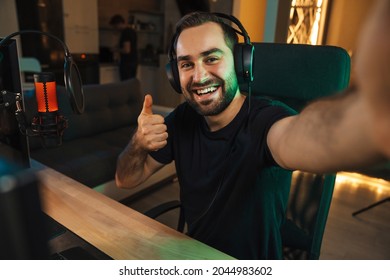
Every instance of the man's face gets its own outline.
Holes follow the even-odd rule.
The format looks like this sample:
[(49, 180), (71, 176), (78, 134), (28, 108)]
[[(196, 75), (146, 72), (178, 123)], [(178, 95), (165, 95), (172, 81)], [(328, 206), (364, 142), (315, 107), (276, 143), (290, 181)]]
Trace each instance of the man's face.
[(237, 79), (234, 68), (234, 60), (232, 52), (226, 44), (221, 27), (215, 23), (210, 22), (199, 26), (185, 29), (178, 38), (176, 51), (181, 85), (183, 94), (188, 103), (200, 114), (206, 116), (212, 116), (217, 115), (226, 109), (238, 92), (238, 86)]

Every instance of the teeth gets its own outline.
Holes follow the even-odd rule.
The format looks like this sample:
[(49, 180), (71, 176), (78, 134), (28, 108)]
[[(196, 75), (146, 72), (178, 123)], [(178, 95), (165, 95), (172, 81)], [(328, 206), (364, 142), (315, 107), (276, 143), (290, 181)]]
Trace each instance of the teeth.
[(218, 87), (214, 87), (214, 86), (212, 87), (207, 88), (199, 90), (198, 90), (195, 92), (199, 95), (203, 95), (208, 93), (211, 92), (215, 91), (217, 88)]

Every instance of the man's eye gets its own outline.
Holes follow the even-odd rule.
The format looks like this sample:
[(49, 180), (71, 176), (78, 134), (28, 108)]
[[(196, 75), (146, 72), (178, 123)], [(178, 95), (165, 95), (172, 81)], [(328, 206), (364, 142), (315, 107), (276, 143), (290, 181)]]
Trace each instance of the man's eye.
[(181, 63), (180, 66), (181, 69), (186, 69), (191, 67), (191, 64), (189, 63)]
[(216, 57), (208, 57), (206, 60), (207, 63), (213, 63), (218, 61), (219, 59)]

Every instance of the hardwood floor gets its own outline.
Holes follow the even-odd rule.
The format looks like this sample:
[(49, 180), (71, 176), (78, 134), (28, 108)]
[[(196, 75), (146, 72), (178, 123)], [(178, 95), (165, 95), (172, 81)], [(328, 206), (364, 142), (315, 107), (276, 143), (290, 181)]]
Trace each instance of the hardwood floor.
[(321, 259), (353, 259), (351, 260), (379, 259), (390, 260), (390, 201), (385, 202), (355, 216), (351, 214), (356, 211), (390, 196), (390, 182), (384, 180), (372, 179), (368, 177), (360, 178), (354, 174), (349, 174), (346, 178), (342, 172), (337, 178), (331, 206), (323, 239), (322, 248)]
[[(373, 179), (369, 177), (360, 177), (354, 174), (348, 173), (339, 173), (336, 183), (331, 206), (323, 239), (320, 259), (327, 260), (342, 260), (346, 259), (351, 260), (390, 260), (390, 202), (385, 202), (367, 211), (361, 213), (356, 216), (352, 216), (352, 213), (360, 209), (390, 196), (390, 182), (383, 180)], [(136, 210), (143, 212), (163, 202), (179, 198), (179, 187), (177, 182), (160, 187), (153, 192), (132, 201), (127, 201), (126, 204)], [(163, 223), (174, 228), (176, 227), (177, 217), (177, 211), (172, 211), (161, 216), (158, 220)]]

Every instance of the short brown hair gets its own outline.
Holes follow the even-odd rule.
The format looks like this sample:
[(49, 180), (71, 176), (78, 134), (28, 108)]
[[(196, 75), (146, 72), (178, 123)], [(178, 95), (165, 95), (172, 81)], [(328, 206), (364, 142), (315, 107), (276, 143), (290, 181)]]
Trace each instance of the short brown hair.
[(235, 30), (231, 26), (224, 22), (221, 18), (216, 15), (212, 13), (204, 12), (193, 12), (184, 16), (176, 25), (176, 31), (174, 37), (172, 38), (171, 55), (176, 56), (176, 46), (179, 35), (180, 36), (181, 32), (188, 28), (199, 26), (206, 23), (211, 22), (217, 23), (222, 29), (224, 36), (225, 41), (227, 45), (233, 52), (234, 46), (238, 41), (238, 36)]

